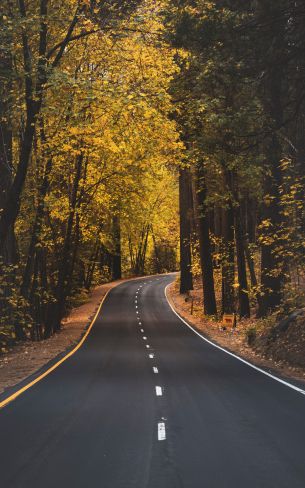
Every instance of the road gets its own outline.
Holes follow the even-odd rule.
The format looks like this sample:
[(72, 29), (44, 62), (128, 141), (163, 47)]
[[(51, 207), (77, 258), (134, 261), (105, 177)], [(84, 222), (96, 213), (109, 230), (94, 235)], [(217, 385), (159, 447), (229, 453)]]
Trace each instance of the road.
[(165, 276), (125, 282), (111, 291), (87, 340), (76, 353), (53, 372), (0, 411), (0, 487), (8, 488), (207, 488), (305, 488), (305, 396), (255, 370), (204, 341), (179, 320), (170, 308), (164, 294), (165, 286), (174, 278)]

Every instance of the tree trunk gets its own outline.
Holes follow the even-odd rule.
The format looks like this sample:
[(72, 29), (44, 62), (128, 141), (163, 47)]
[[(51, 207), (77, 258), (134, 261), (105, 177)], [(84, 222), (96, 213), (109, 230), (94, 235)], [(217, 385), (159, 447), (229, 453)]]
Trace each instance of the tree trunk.
[(232, 314), (235, 310), (234, 283), (235, 266), (234, 265), (234, 212), (231, 201), (230, 203), (229, 201), (227, 207), (223, 209), (222, 224), (222, 300), (222, 314)]
[(205, 173), (203, 165), (197, 165), (197, 194), (198, 216), (199, 241), (200, 243), (200, 257), (202, 274), (204, 310), (205, 315), (217, 315), (217, 310), (215, 292), (214, 282), (213, 263), (211, 249), (209, 219), (206, 204), (206, 199), (207, 193), (205, 179)]
[(112, 225), (113, 223), (113, 230), (114, 250), (112, 262), (112, 280), (118, 280), (122, 278), (122, 274), (121, 251), (121, 234), (120, 219), (118, 215), (114, 215), (113, 218)]
[(59, 267), (57, 284), (55, 294), (56, 301), (54, 305), (52, 313), (46, 325), (45, 336), (48, 337), (60, 329), (60, 325), (64, 312), (67, 295), (67, 287), (69, 278), (68, 273), (71, 272), (71, 255), (72, 233), (77, 203), (77, 198), (82, 169), (82, 166), (84, 157), (82, 153), (77, 158), (75, 170), (75, 174), (70, 203), (70, 208), (62, 254), (62, 258)]
[(242, 226), (241, 211), (240, 205), (235, 208), (235, 231), (236, 251), (237, 259), (238, 277), (239, 287), (238, 291), (239, 295), (239, 314), (241, 318), (250, 318), (250, 308), (249, 295), (247, 275), (246, 268), (245, 251), (244, 246), (244, 235)]
[(283, 286), (285, 282), (285, 264), (278, 251), (284, 244), (283, 237), (279, 237), (283, 233), (284, 220), (282, 212), (279, 191), (282, 184), (282, 173), (280, 164), (283, 154), (278, 132), (283, 124), (283, 107), (285, 102), (284, 93), (287, 76), (281, 58), (286, 49), (285, 42), (286, 21), (284, 17), (274, 24), (270, 36), (269, 20), (274, 18), (278, 11), (276, 4), (262, 0), (258, 0), (257, 5), (258, 16), (263, 19), (267, 30), (263, 33), (269, 40), (270, 47), (265, 60), (267, 70), (263, 78), (261, 95), (265, 111), (271, 120), (271, 133), (267, 138), (265, 144), (265, 188), (264, 203), (262, 209), (262, 219), (263, 229), (261, 237), (261, 283), (263, 293), (260, 302), (258, 313), (259, 317), (263, 317), (277, 309), (281, 303), (283, 296)]
[(189, 168), (181, 168), (179, 176), (179, 195), (180, 229), (180, 270), (181, 274), (180, 283), (180, 293), (183, 294), (193, 289), (192, 263), (191, 250), (191, 221), (192, 205), (191, 182), (190, 183), (191, 176)]
[[(12, 145), (12, 131), (11, 122), (12, 102), (11, 98), (12, 82), (12, 58), (9, 52), (9, 48), (10, 40), (9, 36), (5, 36), (5, 39), (0, 38), (4, 45), (3, 51), (0, 56), (0, 70), (1, 74), (0, 97), (0, 216), (2, 214), (6, 204), (7, 196), (10, 190), (12, 184), (13, 176)], [(4, 265), (16, 264), (18, 257), (16, 241), (13, 225), (9, 225), (6, 235), (0, 241), (0, 256)], [(0, 8), (0, 23), (4, 14)]]
[(32, 233), (31, 239), (28, 251), (26, 266), (23, 274), (23, 278), (21, 288), (21, 293), (26, 299), (28, 296), (31, 278), (35, 256), (35, 248), (39, 241), (42, 224), (43, 223), (45, 198), (47, 194), (49, 186), (49, 177), (52, 167), (52, 161), (48, 160), (45, 171), (44, 177), (41, 186), (39, 190), (38, 198), (38, 202)]

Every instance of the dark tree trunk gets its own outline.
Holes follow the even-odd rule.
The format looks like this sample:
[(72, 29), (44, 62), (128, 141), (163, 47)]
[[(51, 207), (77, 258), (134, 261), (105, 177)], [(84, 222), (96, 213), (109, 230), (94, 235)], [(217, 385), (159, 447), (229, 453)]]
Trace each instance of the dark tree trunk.
[(234, 282), (234, 276), (235, 272), (234, 259), (234, 211), (231, 202), (228, 202), (227, 207), (223, 209), (222, 222), (222, 239), (223, 237), (222, 246), (222, 314), (230, 314), (235, 312)]
[(235, 231), (236, 251), (237, 259), (238, 277), (239, 287), (238, 291), (239, 295), (239, 314), (241, 318), (250, 318), (250, 308), (249, 295), (247, 275), (246, 268), (246, 264), (244, 244), (244, 234), (242, 226), (241, 211), (240, 205), (235, 208)]
[(114, 253), (113, 252), (112, 266), (112, 279), (114, 280), (118, 280), (122, 278), (122, 271), (121, 244), (121, 234), (120, 219), (118, 215), (114, 215), (112, 223), (113, 227)]
[[(0, 86), (0, 214), (2, 214), (6, 204), (7, 196), (11, 187), (13, 179), (12, 144), (12, 133), (11, 122), (12, 102), (11, 98), (12, 80), (12, 59), (9, 52), (10, 36), (6, 35), (4, 39), (0, 38), (3, 43), (2, 49), (0, 55), (0, 71), (1, 75)], [(16, 264), (18, 257), (16, 241), (13, 226), (10, 225), (5, 236), (0, 241), (0, 257), (4, 265)], [(2, 8), (0, 8), (0, 23), (3, 17)]]
[(21, 288), (21, 293), (26, 299), (28, 296), (29, 290), (33, 269), (33, 265), (35, 257), (35, 252), (36, 246), (39, 242), (40, 234), (44, 216), (44, 208), (45, 198), (47, 194), (49, 186), (49, 177), (52, 167), (52, 161), (48, 160), (45, 171), (44, 177), (41, 186), (39, 190), (38, 199), (38, 203), (36, 211), (36, 214), (32, 231), (31, 239), (28, 251), (27, 259), (25, 269), (23, 274), (23, 278)]
[(87, 273), (85, 273), (84, 285), (87, 290), (90, 290), (91, 286), (99, 255), (101, 255), (101, 261), (104, 260), (104, 253), (101, 253), (101, 245), (99, 239), (97, 239), (89, 261), (88, 270), (87, 268)]
[[(282, 221), (282, 217), (280, 213), (278, 186), (272, 176), (266, 176), (266, 195), (268, 191), (271, 198), (269, 203), (263, 205), (262, 214), (262, 221), (271, 225), (264, 229), (261, 235), (261, 284), (263, 293), (260, 299), (260, 303), (258, 313), (258, 317), (264, 317), (276, 310), (280, 306), (283, 295), (283, 285), (285, 281), (284, 264), (277, 250), (282, 244), (277, 236), (281, 228)], [(279, 164), (274, 162), (274, 165)]]
[(210, 238), (210, 230), (208, 212), (206, 206), (206, 199), (207, 193), (205, 179), (205, 171), (202, 165), (197, 165), (197, 193), (198, 215), (199, 243), (200, 241), (200, 257), (202, 274), (203, 288), (204, 314), (209, 315), (216, 315), (217, 311), (214, 282), (213, 263)]
[(190, 170), (187, 168), (180, 169), (179, 177), (179, 190), (180, 234), (180, 269), (181, 273), (180, 284), (180, 293), (186, 293), (193, 289), (192, 263), (191, 250), (191, 225), (192, 203), (191, 178)]
[(264, 21), (265, 29), (263, 33), (269, 41), (269, 47), (265, 61), (267, 69), (263, 79), (261, 95), (265, 111), (271, 120), (271, 133), (265, 141), (265, 188), (264, 203), (262, 209), (262, 222), (267, 224), (261, 235), (261, 283), (263, 293), (261, 297), (258, 314), (261, 318), (274, 311), (280, 306), (283, 296), (283, 286), (285, 282), (285, 264), (278, 251), (285, 243), (279, 236), (283, 231), (284, 219), (281, 211), (280, 194), (280, 188), (282, 184), (282, 173), (280, 165), (283, 154), (278, 132), (282, 126), (284, 117), (283, 108), (285, 101), (285, 85), (287, 81), (287, 74), (281, 59), (286, 49), (285, 42), (286, 20), (283, 16), (273, 27), (271, 32), (268, 24), (278, 12), (278, 8), (275, 3), (258, 0), (257, 5), (257, 13)]
[(153, 229), (151, 229), (153, 242), (154, 246), (155, 264), (156, 273), (159, 274), (160, 274), (162, 270), (162, 266), (161, 259), (160, 259), (158, 246), (156, 240), (155, 233), (154, 235)]
[(72, 257), (71, 253), (72, 235), (73, 228), (77, 203), (78, 190), (81, 177), (83, 160), (84, 158), (82, 153), (81, 155), (77, 157), (75, 168), (75, 174), (72, 191), (70, 202), (70, 210), (68, 219), (61, 260), (58, 272), (58, 279), (55, 294), (56, 301), (49, 319), (46, 325), (45, 336), (48, 337), (60, 329), (61, 320), (64, 314), (68, 288), (69, 278), (69, 271), (71, 274), (71, 261)]
[(231, 192), (234, 199), (234, 208), (233, 206), (234, 216), (235, 239), (236, 247), (236, 254), (238, 277), (238, 282), (239, 286), (238, 291), (238, 300), (239, 316), (242, 318), (250, 318), (250, 306), (246, 264), (245, 249), (245, 236), (244, 223), (246, 220), (241, 210), (246, 208), (241, 200), (238, 181), (238, 176), (235, 170), (231, 170), (229, 175), (227, 177)]

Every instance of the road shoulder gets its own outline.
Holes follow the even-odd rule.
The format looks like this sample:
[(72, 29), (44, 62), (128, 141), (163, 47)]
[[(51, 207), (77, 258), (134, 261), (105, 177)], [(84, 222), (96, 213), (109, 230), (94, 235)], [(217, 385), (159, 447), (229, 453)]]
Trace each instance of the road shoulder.
[(177, 282), (173, 282), (167, 289), (167, 297), (171, 305), (178, 314), (189, 324), (202, 335), (219, 346), (260, 368), (270, 373), (283, 379), (298, 384), (296, 385), (304, 389), (305, 383), (305, 371), (302, 369), (295, 368), (283, 363), (278, 363), (273, 360), (264, 357), (247, 345), (244, 334), (239, 331), (233, 332), (224, 331), (219, 327), (219, 323), (210, 320), (204, 317), (202, 313), (195, 313), (191, 314), (191, 304), (187, 299), (187, 295), (180, 295)]
[(100, 304), (108, 291), (120, 284), (129, 280), (121, 280), (97, 286), (92, 292), (87, 302), (78, 307), (73, 309), (70, 313), (62, 322), (62, 330), (49, 339), (38, 342), (27, 342), (17, 345), (6, 354), (0, 357), (0, 399), (12, 393), (16, 389), (33, 377), (39, 376), (41, 372), (63, 357), (78, 344), (94, 317), (98, 309)]

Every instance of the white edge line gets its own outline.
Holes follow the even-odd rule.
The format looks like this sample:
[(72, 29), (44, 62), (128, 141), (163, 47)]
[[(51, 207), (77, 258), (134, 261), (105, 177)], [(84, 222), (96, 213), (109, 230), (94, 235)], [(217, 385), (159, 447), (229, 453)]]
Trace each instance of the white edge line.
[(214, 347), (220, 350), (243, 363), (255, 370), (276, 381), (294, 390), (303, 395), (305, 395), (305, 390), (302, 389), (268, 372), (263, 369), (258, 367), (235, 354), (222, 347), (211, 341), (202, 335), (180, 316), (173, 307), (170, 302), (167, 295), (167, 291), (171, 283), (165, 287), (165, 296), (168, 303), (171, 309), (176, 316), (190, 329), (198, 336), (203, 340)]

